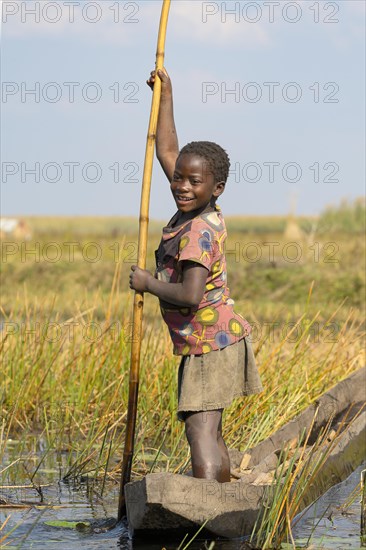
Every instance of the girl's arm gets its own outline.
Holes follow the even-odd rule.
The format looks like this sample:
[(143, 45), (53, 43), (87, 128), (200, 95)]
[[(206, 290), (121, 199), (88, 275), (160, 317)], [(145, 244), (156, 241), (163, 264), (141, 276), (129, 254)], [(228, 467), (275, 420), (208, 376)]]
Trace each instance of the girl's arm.
[(153, 276), (149, 271), (140, 269), (135, 265), (131, 266), (132, 273), (130, 275), (130, 288), (142, 292), (148, 292), (156, 296), (163, 301), (180, 306), (193, 307), (198, 306), (202, 299), (205, 290), (205, 286), (207, 278), (207, 269), (196, 262), (183, 261), (183, 278), (182, 283), (172, 283), (160, 281)]
[[(156, 154), (161, 166), (169, 181), (171, 181), (173, 177), (176, 162), (179, 152), (178, 140), (174, 121), (172, 85), (168, 74), (165, 69), (158, 71), (158, 76), (161, 81), (161, 94), (159, 115), (157, 124), (156, 143)], [(150, 78), (146, 83), (153, 89), (156, 76), (156, 72), (152, 70)]]

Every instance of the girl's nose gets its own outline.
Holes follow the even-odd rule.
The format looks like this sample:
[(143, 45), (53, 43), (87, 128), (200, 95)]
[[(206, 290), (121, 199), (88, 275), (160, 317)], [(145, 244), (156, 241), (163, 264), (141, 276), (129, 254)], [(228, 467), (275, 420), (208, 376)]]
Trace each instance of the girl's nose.
[(177, 189), (180, 191), (189, 190), (190, 186), (189, 180), (187, 179), (183, 180), (181, 180), (177, 185)]

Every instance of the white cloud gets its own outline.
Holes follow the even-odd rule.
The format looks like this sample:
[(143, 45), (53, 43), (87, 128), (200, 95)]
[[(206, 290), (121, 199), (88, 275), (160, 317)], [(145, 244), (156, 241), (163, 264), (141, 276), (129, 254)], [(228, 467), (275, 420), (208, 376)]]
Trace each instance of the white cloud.
[[(101, 43), (134, 44), (136, 34), (153, 33), (157, 36), (162, 1), (150, 0), (124, 2), (76, 0), (72, 1), (8, 1), (4, 16), (6, 21), (3, 25), (4, 36), (22, 38), (36, 35), (78, 37), (82, 40), (91, 40)], [(235, 22), (235, 17), (227, 14), (226, 21), (220, 4), (234, 4), (239, 6), (241, 11), (243, 2), (203, 2), (195, 0), (172, 0), (168, 25), (168, 34), (194, 43), (209, 42), (218, 44), (222, 47), (230, 47), (242, 44), (249, 46), (268, 45), (269, 35), (261, 22), (254, 24), (249, 23), (240, 18), (240, 22)], [(216, 14), (210, 16), (210, 9), (219, 10)]]
[(3, 6), (3, 12), (2, 29), (4, 37), (15, 38), (28, 38), (34, 36), (52, 36), (77, 37), (82, 40), (87, 40), (97, 42), (112, 42), (122, 44), (127, 44), (133, 42), (135, 28), (139, 23), (139, 7), (137, 2), (130, 2), (131, 8), (124, 10), (127, 4), (121, 4), (117, 11), (117, 2), (102, 1), (36, 1), (18, 1), (6, 1)]
[[(296, 24), (310, 30), (314, 23), (315, 12), (317, 7), (323, 32), (340, 48), (349, 47), (356, 40), (364, 36), (363, 24), (366, 4), (361, 0), (348, 0), (343, 2), (311, 3), (307, 0), (299, 0), (293, 3), (264, 2), (226, 1), (172, 0), (168, 25), (168, 38), (179, 43), (186, 41), (191, 45), (204, 43), (230, 49), (240, 46), (248, 48), (269, 48), (284, 29), (289, 29), (295, 25), (285, 21), (286, 16), (293, 18), (297, 9), (289, 7), (283, 16), (284, 5), (296, 4), (302, 15)], [(136, 37), (157, 36), (161, 8), (162, 4), (161, 0), (114, 1), (110, 0), (64, 0), (22, 1), (6, 1), (3, 5), (3, 15), (6, 21), (2, 26), (3, 37), (56, 36), (77, 37), (81, 40), (124, 45), (136, 44)], [(339, 23), (325, 23), (324, 18), (339, 19)], [(270, 11), (275, 21), (270, 22)], [(37, 15), (31, 14), (34, 10), (38, 11)]]
[[(211, 43), (230, 48), (240, 45), (255, 46), (266, 46), (269, 42), (269, 35), (263, 24), (258, 23), (252, 24), (246, 21), (242, 17), (242, 2), (201, 2), (189, 0), (184, 0), (172, 3), (171, 26), (169, 32), (181, 38), (186, 38), (187, 41)], [(235, 13), (231, 15), (227, 11), (234, 8)]]

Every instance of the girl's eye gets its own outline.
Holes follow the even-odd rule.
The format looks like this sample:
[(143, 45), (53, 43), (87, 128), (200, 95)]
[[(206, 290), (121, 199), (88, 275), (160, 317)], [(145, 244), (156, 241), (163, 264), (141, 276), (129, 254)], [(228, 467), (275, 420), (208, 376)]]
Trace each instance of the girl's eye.
[(199, 184), (200, 182), (200, 180), (193, 180), (193, 184)]
[(181, 179), (179, 178), (181, 177), (176, 174), (173, 175), (173, 180), (176, 180)]

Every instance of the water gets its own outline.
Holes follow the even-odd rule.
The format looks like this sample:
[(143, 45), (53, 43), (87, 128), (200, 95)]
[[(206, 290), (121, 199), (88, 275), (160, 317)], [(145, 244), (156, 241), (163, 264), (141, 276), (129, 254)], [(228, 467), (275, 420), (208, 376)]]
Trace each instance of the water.
[(299, 543), (305, 544), (311, 535), (311, 542), (317, 550), (321, 548), (336, 550), (344, 550), (348, 549), (357, 550), (361, 549), (360, 542), (360, 517), (361, 511), (360, 496), (356, 497), (350, 506), (342, 511), (342, 506), (349, 498), (352, 492), (360, 482), (361, 471), (366, 468), (366, 462), (355, 470), (346, 480), (330, 489), (316, 502), (310, 506), (294, 528), (293, 533), (296, 540)]
[[(58, 482), (42, 489), (44, 502), (54, 507), (19, 509), (0, 509), (1, 524), (8, 518), (8, 522), (0, 533), (0, 540), (7, 532), (9, 536), (3, 543), (2, 548), (9, 550), (21, 549), (28, 550), (107, 550), (111, 549), (124, 550), (136, 549), (141, 550), (160, 550), (164, 547), (168, 550), (177, 549), (181, 541), (173, 543), (156, 543), (150, 540), (146, 543), (131, 542), (126, 525), (121, 524), (103, 531), (103, 522), (116, 516), (118, 497), (118, 488), (117, 484), (107, 483), (102, 499), (100, 495), (100, 483), (85, 482), (77, 484)], [(343, 514), (341, 507), (347, 500), (360, 481), (360, 471), (366, 467), (365, 463), (355, 471), (347, 480), (331, 489), (307, 510), (298, 521), (293, 531), (294, 536), (299, 547), (304, 547), (309, 538), (313, 548), (317, 550), (322, 548), (336, 550), (360, 550), (360, 500), (359, 495)], [(25, 501), (36, 504), (40, 504), (40, 496), (34, 489), (8, 490), (0, 489), (0, 498), (14, 502)], [(47, 525), (51, 521), (91, 522), (91, 527), (82, 532), (78, 530)], [(215, 541), (214, 550), (243, 550), (247, 547), (243, 541)], [(193, 550), (209, 549), (210, 543), (199, 539), (189, 547)]]
[[(9, 532), (13, 526), (17, 527), (5, 542), (10, 541), (7, 548), (28, 549), (66, 550), (75, 549), (103, 549), (130, 548), (128, 531), (125, 525), (119, 525), (113, 529), (98, 534), (91, 529), (85, 533), (74, 529), (47, 525), (48, 522), (60, 521), (71, 522), (89, 522), (97, 528), (103, 525), (103, 521), (115, 516), (118, 499), (118, 486), (107, 487), (106, 495), (101, 499), (98, 493), (98, 487), (94, 484), (83, 483), (76, 485), (60, 482), (56, 485), (42, 488), (44, 502), (54, 507), (42, 507), (23, 509), (0, 509), (0, 518), (2, 523), (8, 516), (10, 518), (3, 531)], [(19, 501), (39, 504), (40, 498), (35, 489), (23, 489), (21, 496), (18, 491), (16, 495), (9, 490), (6, 495), (2, 490), (0, 496), (8, 501)]]

